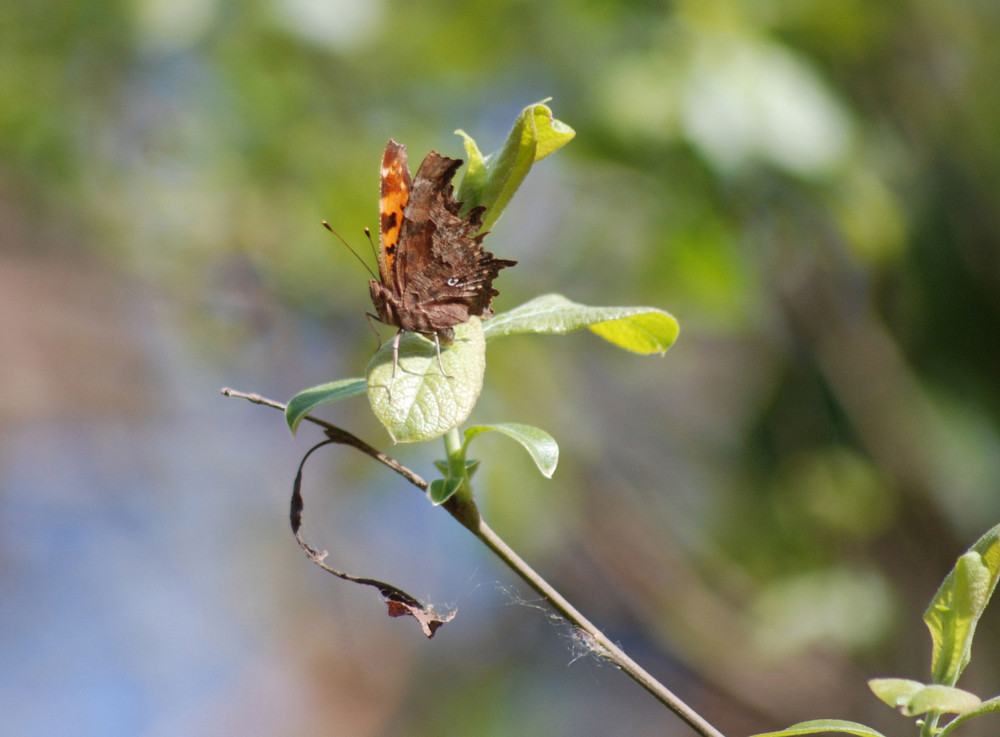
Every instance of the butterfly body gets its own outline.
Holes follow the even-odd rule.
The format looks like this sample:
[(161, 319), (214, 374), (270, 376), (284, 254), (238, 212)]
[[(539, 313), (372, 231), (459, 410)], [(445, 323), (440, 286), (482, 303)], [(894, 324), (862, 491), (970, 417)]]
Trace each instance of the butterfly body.
[(405, 146), (390, 140), (385, 150), (380, 175), (380, 219), (379, 280), (370, 280), (370, 293), (379, 321), (403, 330), (433, 336), (436, 342), (450, 342), (453, 337), (453, 326), (467, 321), (473, 316), (485, 318), (492, 314), (491, 299), (499, 293), (491, 285), (501, 269), (516, 264), (511, 260), (498, 259), (481, 246), (485, 233), (480, 233), (485, 207), (475, 207), (462, 216), (460, 202), (455, 201), (451, 180), (463, 161), (443, 156), (432, 150), (424, 159), (413, 178), (409, 175)]

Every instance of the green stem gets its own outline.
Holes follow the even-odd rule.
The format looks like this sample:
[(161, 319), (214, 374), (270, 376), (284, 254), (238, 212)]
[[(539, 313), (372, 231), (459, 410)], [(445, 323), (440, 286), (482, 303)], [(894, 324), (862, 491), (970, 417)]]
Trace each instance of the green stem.
[(932, 737), (938, 733), (937, 724), (940, 718), (940, 713), (929, 712), (925, 717), (922, 724), (920, 732), (920, 737)]
[(450, 477), (462, 479), (462, 483), (452, 496), (452, 504), (463, 507), (472, 505), (472, 489), (466, 468), (464, 443), (458, 428), (453, 428), (445, 434), (444, 439), (446, 454)]
[(444, 441), (446, 452), (447, 461), (449, 466), (450, 476), (457, 478), (465, 476), (465, 453), (464, 453), (462, 436), (457, 428), (453, 428), (444, 435)]

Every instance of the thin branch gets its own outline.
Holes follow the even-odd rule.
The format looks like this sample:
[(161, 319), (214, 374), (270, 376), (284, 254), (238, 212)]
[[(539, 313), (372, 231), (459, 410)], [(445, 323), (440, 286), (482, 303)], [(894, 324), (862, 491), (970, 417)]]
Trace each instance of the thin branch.
[(480, 518), (477, 528), (470, 530), (533, 589), (548, 601), (555, 610), (572, 624), (590, 636), (596, 653), (608, 659), (701, 735), (705, 737), (725, 737), (718, 730), (633, 660), (522, 559)]
[[(367, 455), (389, 467), (409, 481), (413, 485), (426, 492), (429, 485), (423, 478), (391, 457), (383, 453), (351, 433), (330, 423), (307, 414), (302, 419), (323, 428), (324, 432), (331, 440), (354, 447)], [(285, 405), (254, 393), (247, 393), (229, 388), (224, 388), (220, 391), (224, 396), (242, 398), (256, 404), (267, 406), (279, 410), (284, 413), (286, 409)]]
[[(486, 524), (473, 503), (455, 504), (450, 500), (442, 506), (491, 550), (564, 618), (591, 638), (595, 652), (609, 660), (703, 737), (724, 737), (724, 735), (634, 661), (535, 571)], [(428, 485), (420, 476), (350, 433), (322, 420), (306, 415), (303, 419), (322, 427), (330, 439), (353, 446), (397, 472), (417, 487), (426, 492)], [(285, 406), (256, 394), (249, 394), (224, 387), (222, 395), (241, 398), (285, 412)]]

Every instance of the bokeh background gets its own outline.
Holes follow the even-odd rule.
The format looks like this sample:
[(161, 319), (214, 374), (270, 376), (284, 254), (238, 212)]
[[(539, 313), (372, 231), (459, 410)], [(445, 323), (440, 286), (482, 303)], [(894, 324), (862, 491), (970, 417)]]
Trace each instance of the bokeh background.
[[(620, 673), (594, 658), (462, 529), (394, 475), (344, 448), (314, 459), (306, 479), (307, 534), (342, 569), (387, 579), (459, 615), (428, 642), (411, 620), (388, 620), (374, 592), (333, 579), (305, 560), (288, 532), (287, 503), (298, 458), (318, 437), (307, 427), (293, 440), (278, 412), (219, 395), (225, 385), (285, 400), (304, 387), (361, 373), (377, 344), (367, 323), (367, 272), (319, 224), (326, 218), (365, 255), (364, 226), (376, 227), (377, 164), (389, 136), (407, 143), (415, 160), (432, 148), (460, 156), (459, 127), (493, 151), (522, 107), (545, 97), (578, 138), (536, 167), (487, 241), (494, 253), (521, 262), (498, 278), (501, 311), (550, 290), (588, 304), (655, 304), (679, 317), (682, 337), (665, 358), (627, 355), (589, 335), (514, 338), (491, 344), (485, 391), (473, 419), (535, 423), (559, 439), (563, 458), (553, 481), (542, 479), (519, 447), (500, 437), (477, 439), (478, 495), (489, 522), (628, 651), (729, 736), (819, 717), (853, 718), (897, 735), (914, 728), (867, 692), (869, 676), (929, 677), (929, 640), (920, 614), (955, 558), (1000, 517), (1000, 4), (975, 0), (799, 1), (749, 0), (607, 1), (191, 0), (3, 0), (0, 4), (0, 733), (33, 737), (219, 735), (687, 735), (690, 731)], [(1000, 616), (986, 615), (963, 686), (987, 696), (1000, 691)], [(321, 413), (384, 448), (391, 445), (360, 397)], [(434, 443), (391, 450), (425, 476), (442, 450)]]

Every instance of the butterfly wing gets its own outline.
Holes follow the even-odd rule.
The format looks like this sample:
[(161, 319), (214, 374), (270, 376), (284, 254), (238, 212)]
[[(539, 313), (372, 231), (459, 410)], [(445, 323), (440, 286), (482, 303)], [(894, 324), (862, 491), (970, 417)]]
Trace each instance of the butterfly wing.
[(485, 234), (480, 232), (484, 207), (473, 208), (465, 217), (460, 215), (461, 204), (454, 199), (451, 181), (463, 161), (446, 157), (432, 151), (422, 162), (412, 183), (399, 238), (404, 247), (395, 254), (389, 276), (402, 302), (403, 312), (411, 316), (405, 329), (420, 332), (438, 332), (468, 320), (470, 316), (489, 317), (492, 313), (490, 302), (497, 292), (491, 284), (502, 268), (514, 265), (515, 261), (497, 259), (480, 244)]
[(383, 284), (392, 287), (391, 274), (400, 239), (405, 209), (409, 200), (412, 182), (407, 165), (406, 146), (390, 139), (384, 152), (380, 173), (380, 197), (379, 202), (380, 224), (380, 246), (378, 254), (379, 275)]

